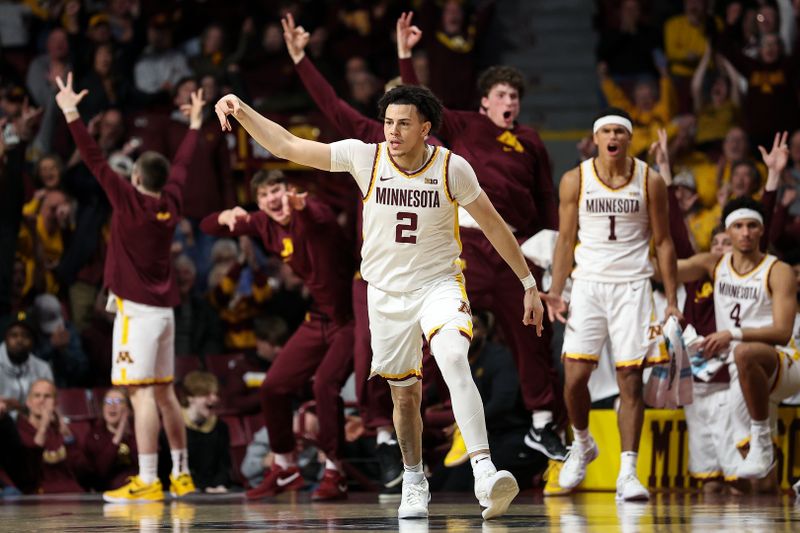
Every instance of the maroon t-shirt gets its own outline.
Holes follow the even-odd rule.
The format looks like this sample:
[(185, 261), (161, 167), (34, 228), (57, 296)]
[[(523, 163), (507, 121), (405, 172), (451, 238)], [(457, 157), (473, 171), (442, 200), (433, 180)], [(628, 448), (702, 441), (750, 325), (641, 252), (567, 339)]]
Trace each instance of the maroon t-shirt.
[(106, 284), (113, 293), (120, 297), (137, 303), (162, 307), (175, 307), (181, 302), (174, 279), (170, 251), (175, 228), (182, 215), (182, 191), (197, 141), (197, 130), (188, 130), (171, 166), (169, 177), (158, 198), (140, 193), (133, 185), (110, 168), (97, 145), (86, 129), (82, 120), (78, 119), (69, 123), (69, 128), (84, 162), (103, 188), (113, 209), (110, 240), (107, 251), (104, 275)]
[[(542, 141), (536, 131), (529, 127), (516, 124), (512, 129), (499, 128), (485, 115), (471, 111), (456, 111), (445, 109), (442, 126), (436, 134), (443, 140), (449, 143), (452, 151), (464, 157), (473, 167), (482, 188), (505, 221), (516, 229), (519, 237), (531, 236), (543, 228), (558, 230), (558, 212), (550, 159)], [(410, 59), (401, 59), (400, 70), (403, 82), (416, 85), (418, 82)]]
[(293, 212), (289, 224), (282, 226), (261, 211), (250, 213), (249, 220), (239, 220), (232, 232), (225, 226), (220, 226), (217, 221), (219, 213), (212, 213), (201, 221), (201, 230), (208, 234), (223, 237), (247, 235), (260, 237), (267, 250), (281, 257), (304, 282), (314, 301), (314, 307), (333, 321), (343, 324), (352, 319), (352, 281), (354, 270), (350, 246), (332, 210), (314, 199), (308, 199), (305, 209)]
[(38, 446), (34, 441), (37, 430), (25, 417), (20, 416), (17, 421), (17, 426), (21, 442), (26, 452), (25, 461), (31, 476), (37, 480), (36, 486), (39, 493), (62, 493), (85, 492), (77, 480), (79, 476), (85, 473), (87, 469), (87, 462), (77, 442), (66, 444), (56, 425), (51, 425), (47, 430), (44, 446)]

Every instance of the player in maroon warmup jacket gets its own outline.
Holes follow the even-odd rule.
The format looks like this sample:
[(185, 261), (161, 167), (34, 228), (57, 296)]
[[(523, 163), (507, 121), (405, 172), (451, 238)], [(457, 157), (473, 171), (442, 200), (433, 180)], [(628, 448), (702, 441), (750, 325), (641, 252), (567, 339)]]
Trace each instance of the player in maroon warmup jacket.
[(259, 486), (247, 492), (247, 498), (255, 499), (301, 488), (304, 484), (294, 454), (295, 444), (292, 422), (292, 399), (312, 378), (319, 426), (318, 446), (327, 456), (325, 475), (322, 482), (311, 498), (317, 500), (331, 500), (347, 498), (347, 485), (338, 459), (344, 439), (344, 411), (340, 391), (352, 371), (354, 334), (351, 285), (354, 271), (351, 255), (347, 253), (347, 240), (332, 210), (320, 202), (288, 189), (285, 176), (279, 171), (257, 173), (251, 182), (252, 191), (257, 200), (259, 211), (249, 213), (239, 207), (208, 215), (199, 226), (204, 232), (221, 237), (248, 235), (260, 238), (268, 251), (281, 257), (304, 282), (313, 297), (313, 305), (305, 320), (285, 345), (271, 366), (261, 387), (262, 409), (272, 450), (276, 455), (275, 464)]

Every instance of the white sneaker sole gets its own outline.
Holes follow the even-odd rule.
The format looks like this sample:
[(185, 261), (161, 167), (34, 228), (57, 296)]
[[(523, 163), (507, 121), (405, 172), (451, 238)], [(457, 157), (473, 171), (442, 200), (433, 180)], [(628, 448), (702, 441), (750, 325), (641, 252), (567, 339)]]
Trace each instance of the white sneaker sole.
[(584, 470), (582, 474), (575, 483), (569, 484), (564, 482), (561, 475), (565, 472), (564, 467), (563, 466), (559, 476), (559, 485), (561, 488), (571, 490), (580, 485), (585, 478), (586, 472), (586, 467), (599, 457), (599, 449), (595, 443), (591, 451), (590, 457), (588, 459), (585, 465)]
[(644, 502), (649, 501), (650, 497), (649, 491), (644, 493), (633, 494), (626, 497), (619, 493), (616, 493), (616, 498), (615, 496), (616, 501), (621, 502), (623, 501), (628, 502)]
[(122, 498), (112, 497), (103, 495), (103, 501), (108, 503), (125, 504), (148, 503), (163, 503), (163, 498), (161, 499), (135, 498), (137, 499)]
[(489, 520), (493, 518), (501, 516), (506, 513), (510, 505), (519, 492), (519, 488), (516, 479), (508, 472), (498, 472), (498, 478), (492, 486), (488, 499), (491, 501), (491, 505), (482, 511), (482, 516), (484, 520)]
[(524, 444), (529, 448), (541, 453), (550, 459), (560, 461), (564, 461), (567, 455), (560, 455), (551, 453), (541, 442), (536, 441), (526, 434), (523, 439)]
[(398, 519), (421, 519), (428, 518), (428, 512), (427, 508), (424, 510), (406, 510), (404, 511), (398, 510)]
[(773, 461), (765, 471), (756, 473), (750, 472), (751, 473), (746, 472), (742, 473), (741, 471), (737, 472), (737, 477), (744, 479), (752, 479), (750, 480), (758, 479), (762, 479), (768, 476), (773, 469), (777, 464), (777, 460), (773, 456)]

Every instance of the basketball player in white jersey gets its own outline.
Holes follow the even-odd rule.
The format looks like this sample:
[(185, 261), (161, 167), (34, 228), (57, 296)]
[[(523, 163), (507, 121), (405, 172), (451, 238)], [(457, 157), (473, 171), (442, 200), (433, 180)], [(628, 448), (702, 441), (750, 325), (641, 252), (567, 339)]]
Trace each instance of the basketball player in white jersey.
[[(644, 162), (626, 155), (634, 131), (630, 117), (622, 110), (610, 108), (596, 118), (593, 131), (599, 154), (566, 173), (560, 182), (559, 235), (555, 251), (552, 286), (545, 298), (551, 318), (567, 323), (562, 351), (565, 370), (565, 400), (574, 436), (572, 447), (560, 472), (559, 483), (564, 490), (574, 488), (584, 479), (587, 465), (598, 456), (599, 450), (589, 433), (590, 396), (588, 382), (606, 340), (614, 358), (620, 394), (618, 421), (622, 448), (621, 466), (617, 482), (617, 498), (621, 500), (644, 500), (650, 497), (636, 476), (636, 464), (643, 417), (642, 374), (645, 363), (662, 362), (667, 355), (655, 344), (661, 327), (654, 320), (652, 293), (649, 277), (654, 273), (648, 256), (651, 237), (654, 242), (667, 300), (666, 316), (680, 316), (676, 295), (676, 256), (668, 228), (666, 187), (661, 177)], [(569, 319), (564, 318), (569, 304), (560, 296), (570, 272), (574, 280), (569, 307)]]
[(363, 194), (363, 220), (362, 275), (369, 284), (368, 298), (373, 357), (371, 374), (384, 376), (390, 382), (394, 404), (394, 422), (405, 465), (399, 518), (423, 518), (428, 516), (429, 489), (422, 468), (421, 419), (420, 415), (422, 335), (426, 337), (450, 391), (454, 414), (470, 455), (475, 477), (475, 493), (482, 507), (484, 520), (503, 515), (518, 492), (517, 482), (509, 472), (496, 470), (490, 458), (483, 408), (478, 390), (472, 380), (467, 357), (472, 330), (471, 313), (458, 260), (460, 250), (457, 210), (460, 204), (475, 218), (491, 243), (519, 277), (525, 289), (523, 323), (535, 325), (540, 335), (543, 310), (535, 283), (516, 240), (481, 189), (470, 165), (462, 158), (443, 148), (426, 145), (425, 137), (441, 123), (442, 105), (427, 88), (402, 86), (385, 93), (379, 104), (387, 141), (370, 145), (354, 139), (325, 144), (299, 138), (252, 110), (234, 95), (225, 96), (215, 105), (223, 130), (230, 130), (227, 115), (235, 117), (253, 138), (278, 157), (326, 171), (351, 172)]
[[(800, 391), (800, 354), (792, 334), (796, 310), (797, 281), (791, 267), (774, 256), (760, 252), (759, 243), (764, 230), (762, 206), (750, 197), (731, 200), (722, 211), (724, 224), (733, 244), (733, 250), (720, 256), (708, 253), (700, 254), (679, 262), (679, 280), (691, 281), (709, 275), (714, 281), (714, 305), (717, 331), (703, 339), (704, 356), (732, 354), (739, 385), (732, 381), (730, 398), (735, 443), (750, 443), (749, 452), (736, 471), (739, 478), (760, 479), (766, 477), (774, 465), (774, 458), (770, 427), (770, 407)], [(742, 422), (736, 404), (745, 406), (750, 419), (749, 429)], [(785, 136), (782, 141), (785, 150)]]

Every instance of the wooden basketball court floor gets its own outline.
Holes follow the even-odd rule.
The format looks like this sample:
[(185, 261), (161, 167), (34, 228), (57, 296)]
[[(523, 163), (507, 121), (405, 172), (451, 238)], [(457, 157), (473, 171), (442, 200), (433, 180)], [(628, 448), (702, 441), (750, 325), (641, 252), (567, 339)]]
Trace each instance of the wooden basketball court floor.
[(478, 531), (487, 532), (511, 532), (536, 531), (575, 533), (592, 532), (620, 532), (624, 533), (680, 531), (726, 533), (737, 531), (773, 533), (800, 532), (800, 503), (788, 494), (766, 497), (707, 497), (685, 493), (657, 494), (651, 502), (617, 504), (612, 493), (587, 493), (555, 498), (542, 498), (541, 493), (529, 492), (520, 495), (504, 517), (488, 522), (481, 520), (478, 506), (472, 494), (433, 493), (429, 520), (397, 520), (396, 515), (397, 501), (380, 503), (374, 493), (352, 493), (348, 501), (322, 504), (311, 502), (307, 493), (286, 495), (256, 503), (246, 502), (241, 493), (218, 496), (202, 495), (186, 500), (153, 504), (103, 504), (98, 495), (50, 496), (31, 496), (0, 499), (0, 532), (61, 532), (112, 531), (155, 532), (296, 531), (355, 532), (398, 531), (406, 533)]

